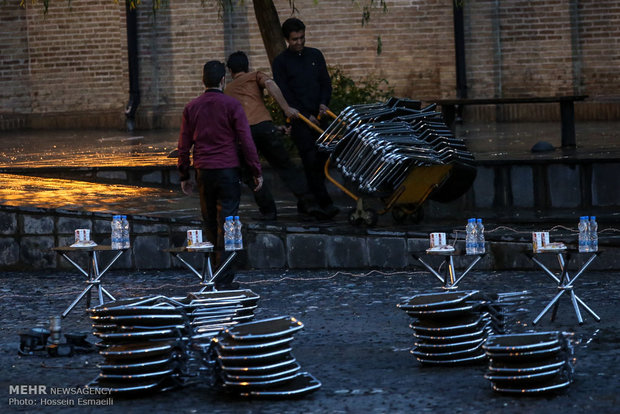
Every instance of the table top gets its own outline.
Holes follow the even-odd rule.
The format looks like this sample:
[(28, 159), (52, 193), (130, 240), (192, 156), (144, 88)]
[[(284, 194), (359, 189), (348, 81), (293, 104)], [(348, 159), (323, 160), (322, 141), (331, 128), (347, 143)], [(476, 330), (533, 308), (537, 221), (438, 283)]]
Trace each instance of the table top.
[(539, 251), (526, 251), (527, 255), (547, 254), (551, 253), (552, 254), (561, 254), (566, 253), (575, 254), (593, 254), (600, 255), (604, 250), (600, 250), (588, 252), (581, 252), (578, 248), (574, 247), (568, 247), (564, 249), (547, 250)]
[(52, 250), (60, 252), (87, 251), (85, 252), (98, 251), (120, 251), (129, 250), (126, 248), (114, 249), (109, 245), (95, 245), (93, 246), (87, 246), (79, 247), (65, 246), (53, 247)]
[(423, 255), (444, 256), (481, 256), (486, 254), (486, 252), (484, 253), (467, 254), (465, 250), (455, 249), (456, 250), (436, 251), (429, 251), (425, 250), (421, 251), (411, 252), (412, 255), (417, 256)]
[(162, 249), (163, 252), (174, 253), (190, 252), (201, 253), (205, 253), (212, 252), (214, 251), (213, 247), (199, 248), (188, 248), (188, 246), (182, 246), (180, 247), (175, 247), (164, 249)]

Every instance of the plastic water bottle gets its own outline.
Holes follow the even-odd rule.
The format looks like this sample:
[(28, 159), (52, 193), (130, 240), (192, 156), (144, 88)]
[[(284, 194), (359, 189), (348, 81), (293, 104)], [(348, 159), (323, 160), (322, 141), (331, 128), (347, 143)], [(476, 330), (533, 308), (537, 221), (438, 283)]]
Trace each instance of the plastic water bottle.
[(243, 248), (243, 243), (242, 234), (241, 227), (242, 229), (242, 224), (239, 218), (239, 216), (234, 216), (234, 234), (233, 238), (234, 248), (236, 250), (242, 250)]
[(234, 229), (233, 216), (229, 216), (225, 218), (224, 227), (224, 245), (225, 251), (230, 251), (234, 250)]
[(130, 248), (130, 242), (129, 223), (126, 215), (122, 215), (121, 218), (122, 238), (121, 236), (122, 242), (122, 246), (125, 250)]
[(578, 226), (579, 234), (579, 252), (589, 252), (590, 250), (589, 220), (587, 216), (581, 216)]
[(111, 224), (111, 249), (122, 249), (122, 234), (121, 215), (114, 215)]
[(481, 219), (478, 218), (477, 221), (476, 225), (477, 245), (476, 253), (481, 254), (485, 253), (485, 245), (484, 226)]
[(589, 250), (590, 252), (594, 252), (598, 251), (598, 236), (597, 232), (598, 230), (598, 226), (596, 220), (596, 216), (591, 216), (589, 222)]
[(466, 227), (466, 235), (465, 240), (466, 250), (466, 254), (471, 255), (476, 254), (477, 248), (477, 244), (476, 225), (475, 218), (470, 218)]

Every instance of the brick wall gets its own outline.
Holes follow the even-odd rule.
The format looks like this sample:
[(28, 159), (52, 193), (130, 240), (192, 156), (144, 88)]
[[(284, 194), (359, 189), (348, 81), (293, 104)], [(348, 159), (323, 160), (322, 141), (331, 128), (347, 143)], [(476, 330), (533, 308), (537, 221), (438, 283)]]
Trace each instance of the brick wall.
[(588, 0), (579, 2), (578, 12), (579, 20), (579, 43), (581, 62), (581, 72), (583, 88), (589, 94), (603, 99), (608, 98), (618, 99), (620, 94), (620, 2), (613, 0)]
[(76, 126), (76, 121), (82, 119), (86, 126), (98, 126), (97, 115), (103, 114), (107, 124), (110, 120), (119, 120), (127, 100), (127, 64), (125, 19), (124, 6), (93, 0), (72, 1), (70, 7), (63, 3), (52, 3), (47, 15), (43, 15), (42, 6), (26, 2), (25, 10), (10, 4), (0, 7), (0, 17), (2, 24), (0, 43), (2, 50), (2, 76), (0, 80), (0, 113), (18, 113), (30, 115), (30, 125), (36, 126), (39, 119), (48, 119), (42, 124), (61, 127)]
[[(593, 101), (576, 106), (578, 117), (590, 119), (618, 119), (620, 88), (620, 6), (616, 0), (466, 0), (465, 7), (467, 81), (470, 97), (571, 94), (588, 94)], [(47, 16), (43, 16), (41, 6), (28, 3), (25, 9), (6, 5), (0, 6), (0, 62), (0, 122), (0, 128), (24, 125), (20, 117), (26, 117), (28, 126), (116, 126), (122, 124), (124, 107), (128, 99), (128, 87), (125, 18), (124, 6), (111, 1), (75, 0), (69, 9), (65, 3), (53, 3)], [(321, 48), (329, 65), (339, 65), (355, 79), (371, 74), (387, 79), (398, 95), (425, 100), (455, 96), (455, 77), (452, 0), (395, 0), (388, 3), (388, 14), (376, 10), (367, 26), (360, 26), (361, 10), (350, 0), (318, 1), (296, 0), (297, 14), (307, 25), (307, 45)], [(139, 126), (178, 126), (183, 105), (202, 91), (201, 68), (207, 59), (223, 59), (236, 49), (249, 53), (252, 67), (270, 72), (250, 0), (241, 3), (221, 18), (212, 1), (203, 6), (196, 0), (178, 0), (153, 15), (152, 0), (144, 0), (139, 10), (140, 85), (142, 100), (138, 113)], [(533, 118), (550, 119), (557, 117), (557, 110), (546, 106), (538, 108), (520, 105), (515, 112), (530, 111)], [(282, 21), (292, 14), (288, 0), (275, 0)], [(382, 39), (383, 53), (376, 54), (378, 36)], [(485, 116), (485, 108), (471, 108)]]
[[(321, 48), (329, 65), (338, 65), (356, 80), (371, 75), (387, 79), (399, 95), (422, 98), (447, 97), (451, 95), (455, 81), (452, 33), (452, 9), (450, 0), (422, 1), (391, 1), (387, 15), (376, 9), (368, 25), (361, 27), (361, 11), (347, 0), (315, 2), (307, 0), (300, 0), (295, 2), (299, 12), (295, 14), (306, 23), (307, 46)], [(211, 59), (225, 59), (233, 51), (242, 50), (249, 54), (251, 67), (271, 73), (255, 18), (251, 2), (238, 5), (219, 20), (218, 9), (197, 7), (194, 1), (174, 2), (169, 10), (161, 10), (153, 17), (148, 7), (140, 8), (140, 51), (141, 55), (142, 123), (154, 126), (178, 122), (183, 105), (202, 91), (201, 68), (205, 61)], [(288, 1), (275, 0), (282, 22), (292, 14)], [(381, 55), (376, 54), (379, 36), (383, 46)]]
[[(468, 97), (552, 96), (556, 95), (587, 94), (596, 102), (576, 105), (577, 116), (583, 119), (618, 119), (618, 105), (605, 105), (620, 98), (620, 5), (617, 1), (535, 0), (500, 2), (493, 0), (465, 1)], [(502, 119), (523, 119), (538, 120), (559, 119), (559, 110), (556, 105), (516, 105), (501, 107)], [(493, 107), (471, 107), (466, 109), (472, 115), (487, 119), (497, 115)]]
[(28, 82), (27, 20), (26, 10), (15, 7), (9, 7), (5, 6), (0, 7), (0, 97), (1, 107), (0, 112), (7, 114), (16, 114), (30, 111), (30, 96)]

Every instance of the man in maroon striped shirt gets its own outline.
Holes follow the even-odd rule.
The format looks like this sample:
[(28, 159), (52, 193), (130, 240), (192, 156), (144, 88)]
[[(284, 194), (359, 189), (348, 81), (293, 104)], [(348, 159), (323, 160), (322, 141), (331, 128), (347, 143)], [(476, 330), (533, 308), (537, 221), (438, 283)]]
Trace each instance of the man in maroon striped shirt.
[[(222, 93), (225, 82), (226, 66), (220, 61), (209, 61), (203, 67), (203, 82), (206, 88), (204, 93), (187, 104), (184, 108), (180, 135), (178, 143), (178, 164), (182, 190), (188, 195), (192, 193), (193, 185), (190, 179), (190, 151), (192, 151), (193, 166), (196, 172), (196, 178), (200, 199), (202, 217), (208, 240), (220, 251), (223, 247), (223, 222), (225, 217), (238, 215), (241, 194), (240, 179), (240, 166), (242, 161), (253, 174), (256, 192), (262, 187), (263, 178), (258, 156), (243, 108), (239, 101)], [(219, 275), (215, 289), (229, 289), (237, 287), (233, 283), (234, 274), (231, 270)], [(216, 259), (217, 267), (225, 260), (228, 254), (219, 254)]]

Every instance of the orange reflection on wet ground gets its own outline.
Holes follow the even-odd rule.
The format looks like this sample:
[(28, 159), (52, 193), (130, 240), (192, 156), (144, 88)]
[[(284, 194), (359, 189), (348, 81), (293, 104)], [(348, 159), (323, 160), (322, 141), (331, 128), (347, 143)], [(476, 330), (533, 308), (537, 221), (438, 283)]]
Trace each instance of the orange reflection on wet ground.
[(147, 131), (139, 135), (127, 133), (123, 134), (116, 131), (84, 131), (80, 130), (72, 131), (40, 131), (19, 131), (1, 132), (0, 137), (0, 168), (20, 168), (65, 167), (110, 167), (165, 166), (176, 165), (176, 158), (168, 158), (169, 153), (176, 148), (177, 132), (169, 130)]
[(7, 174), (0, 174), (0, 179), (3, 184), (0, 188), (0, 204), (14, 206), (25, 206), (58, 209), (104, 212), (122, 212), (128, 214), (139, 214), (144, 215), (155, 214), (161, 216), (163, 212), (176, 212), (177, 216), (188, 215), (192, 217), (197, 217), (198, 200), (193, 197), (187, 197), (179, 191), (166, 189), (118, 185), (107, 185), (81, 181), (58, 179), (53, 179)]

